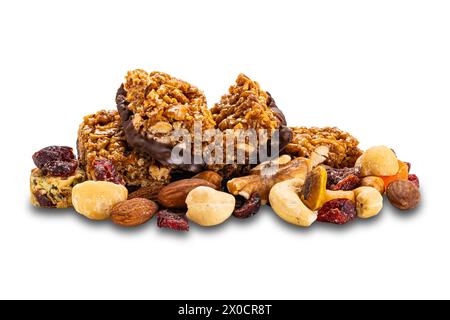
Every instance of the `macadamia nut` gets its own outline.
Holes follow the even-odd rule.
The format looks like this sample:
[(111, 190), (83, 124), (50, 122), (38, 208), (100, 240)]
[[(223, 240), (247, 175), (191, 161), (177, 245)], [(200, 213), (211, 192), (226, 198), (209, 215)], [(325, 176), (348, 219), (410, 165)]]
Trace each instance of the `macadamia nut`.
[(104, 220), (110, 217), (109, 211), (117, 203), (127, 200), (128, 194), (128, 190), (122, 185), (115, 184), (110, 182), (100, 181), (87, 181), (75, 186), (72, 191), (72, 200), (75, 210), (86, 217), (93, 220)]
[(399, 163), (397, 158), (393, 150), (385, 146), (376, 146), (371, 148), (364, 152), (362, 156), (358, 159), (355, 166), (361, 166), (361, 177), (372, 176), (392, 176), (396, 174), (399, 170)]
[(186, 215), (188, 219), (202, 226), (213, 226), (221, 224), (231, 216), (235, 208), (235, 198), (233, 195), (215, 190), (209, 187), (198, 187), (189, 193), (186, 199), (188, 210)]

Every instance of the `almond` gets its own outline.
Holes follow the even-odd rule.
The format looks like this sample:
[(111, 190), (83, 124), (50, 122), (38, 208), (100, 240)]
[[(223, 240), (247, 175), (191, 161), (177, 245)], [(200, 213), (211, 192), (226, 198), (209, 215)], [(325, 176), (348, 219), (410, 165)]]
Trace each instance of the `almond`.
[(193, 178), (202, 179), (207, 181), (215, 185), (216, 186), (215, 190), (219, 190), (223, 187), (222, 186), (223, 177), (219, 174), (213, 171), (205, 171), (203, 172), (202, 172), (193, 177)]
[(153, 184), (153, 185), (141, 188), (129, 194), (128, 199), (129, 200), (136, 198), (144, 198), (149, 200), (156, 201), (158, 200), (158, 195), (164, 186), (163, 184)]
[(191, 191), (198, 187), (204, 186), (205, 187), (216, 188), (215, 185), (205, 180), (201, 179), (191, 178), (193, 179), (186, 179), (177, 181), (170, 184), (164, 187), (161, 191), (158, 196), (158, 202), (163, 206), (170, 209), (180, 209), (187, 208), (186, 202), (185, 202), (188, 195)]
[(124, 201), (117, 204), (111, 208), (110, 212), (111, 220), (116, 224), (121, 226), (130, 227), (137, 226), (142, 224), (146, 222), (152, 218), (158, 210), (158, 205), (154, 202), (150, 200), (142, 198), (136, 198)]

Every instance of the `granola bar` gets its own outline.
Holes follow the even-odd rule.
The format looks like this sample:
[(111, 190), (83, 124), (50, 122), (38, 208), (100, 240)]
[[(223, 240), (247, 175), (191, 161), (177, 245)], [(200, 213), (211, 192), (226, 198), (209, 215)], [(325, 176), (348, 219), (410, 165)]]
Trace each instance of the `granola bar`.
[[(271, 143), (271, 137), (275, 130), (279, 130), (280, 137), (279, 146), (281, 152), (292, 139), (292, 132), (286, 125), (286, 120), (284, 115), (276, 105), (275, 101), (269, 93), (261, 89), (259, 84), (242, 73), (236, 78), (236, 83), (229, 88), (229, 92), (221, 97), (220, 102), (215, 104), (211, 111), (218, 128), (225, 134), (231, 132), (231, 136), (238, 137), (243, 130), (254, 129), (257, 134), (259, 129), (264, 129), (267, 133), (264, 138), (258, 135), (257, 142), (261, 145)], [(229, 178), (248, 173), (251, 167), (250, 163), (240, 164), (219, 165), (221, 164), (208, 165), (208, 169), (220, 172), (225, 178)], [(250, 143), (248, 138), (243, 144), (235, 140), (235, 157), (239, 149), (255, 151), (257, 146)]]
[(212, 115), (220, 130), (233, 129), (265, 129), (270, 132), (286, 124), (285, 118), (282, 112), (277, 107), (274, 100), (269, 93), (261, 89), (259, 84), (243, 74), (240, 74), (236, 80), (236, 84), (231, 86), (228, 93), (222, 96), (221, 100), (211, 110)]
[(309, 158), (318, 146), (326, 146), (329, 150), (326, 156), (325, 164), (335, 168), (353, 167), (357, 159), (361, 156), (362, 152), (358, 147), (359, 141), (354, 137), (348, 133), (341, 130), (335, 127), (328, 127), (320, 128), (314, 127), (310, 128), (302, 127), (293, 127), (292, 129), (294, 136), (292, 142), (288, 145), (284, 151), (287, 154), (297, 157), (304, 157)]
[(56, 208), (67, 208), (72, 207), (72, 190), (75, 185), (84, 181), (85, 179), (85, 174), (82, 169), (78, 168), (73, 175), (65, 177), (48, 176), (43, 173), (41, 169), (36, 168), (31, 171), (30, 182), (31, 202), (35, 207)]
[(165, 164), (172, 164), (171, 153), (173, 147), (182, 141), (182, 137), (176, 138), (173, 134), (175, 130), (185, 130), (193, 136), (195, 122), (200, 123), (202, 130), (215, 128), (215, 123), (210, 112), (207, 107), (206, 98), (202, 91), (188, 83), (161, 72), (148, 72), (138, 69), (127, 73), (125, 82), (119, 89), (116, 97), (117, 107), (120, 114), (128, 143), (139, 151), (147, 154)]
[(80, 164), (86, 170), (87, 178), (91, 180), (95, 180), (94, 169), (94, 161), (101, 159), (111, 160), (117, 171), (124, 179), (127, 187), (143, 187), (155, 184), (165, 184), (169, 182), (170, 178), (170, 169), (160, 164), (155, 160), (136, 151), (127, 143), (123, 129), (120, 117), (117, 111), (107, 111), (103, 110), (94, 114), (86, 116), (79, 128), (77, 145)]

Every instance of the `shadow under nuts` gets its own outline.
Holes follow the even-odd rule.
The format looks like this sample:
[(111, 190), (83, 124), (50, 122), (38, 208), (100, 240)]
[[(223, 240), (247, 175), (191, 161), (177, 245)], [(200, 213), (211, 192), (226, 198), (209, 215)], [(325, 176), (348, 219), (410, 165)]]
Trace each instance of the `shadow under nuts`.
[(205, 180), (201, 179), (196, 179), (186, 179), (175, 182), (168, 185), (161, 190), (158, 196), (158, 201), (163, 207), (171, 209), (182, 209), (187, 208), (186, 199), (189, 193), (193, 190), (199, 187), (209, 187), (215, 189), (216, 187), (215, 185)]

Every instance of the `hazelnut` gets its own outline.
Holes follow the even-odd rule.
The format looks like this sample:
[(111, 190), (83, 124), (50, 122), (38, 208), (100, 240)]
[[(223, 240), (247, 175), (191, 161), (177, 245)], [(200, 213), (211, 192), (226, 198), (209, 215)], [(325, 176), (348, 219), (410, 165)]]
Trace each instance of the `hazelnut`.
[(372, 187), (379, 191), (381, 193), (379, 194), (384, 194), (385, 190), (385, 185), (383, 179), (379, 177), (373, 176), (368, 176), (361, 179), (361, 186)]
[(402, 210), (406, 210), (416, 208), (420, 201), (421, 197), (419, 189), (413, 182), (406, 180), (398, 180), (389, 184), (386, 193), (388, 198), (392, 205)]
[(367, 219), (373, 217), (379, 214), (383, 207), (383, 198), (379, 191), (372, 187), (360, 187), (354, 190), (357, 214), (358, 218)]

